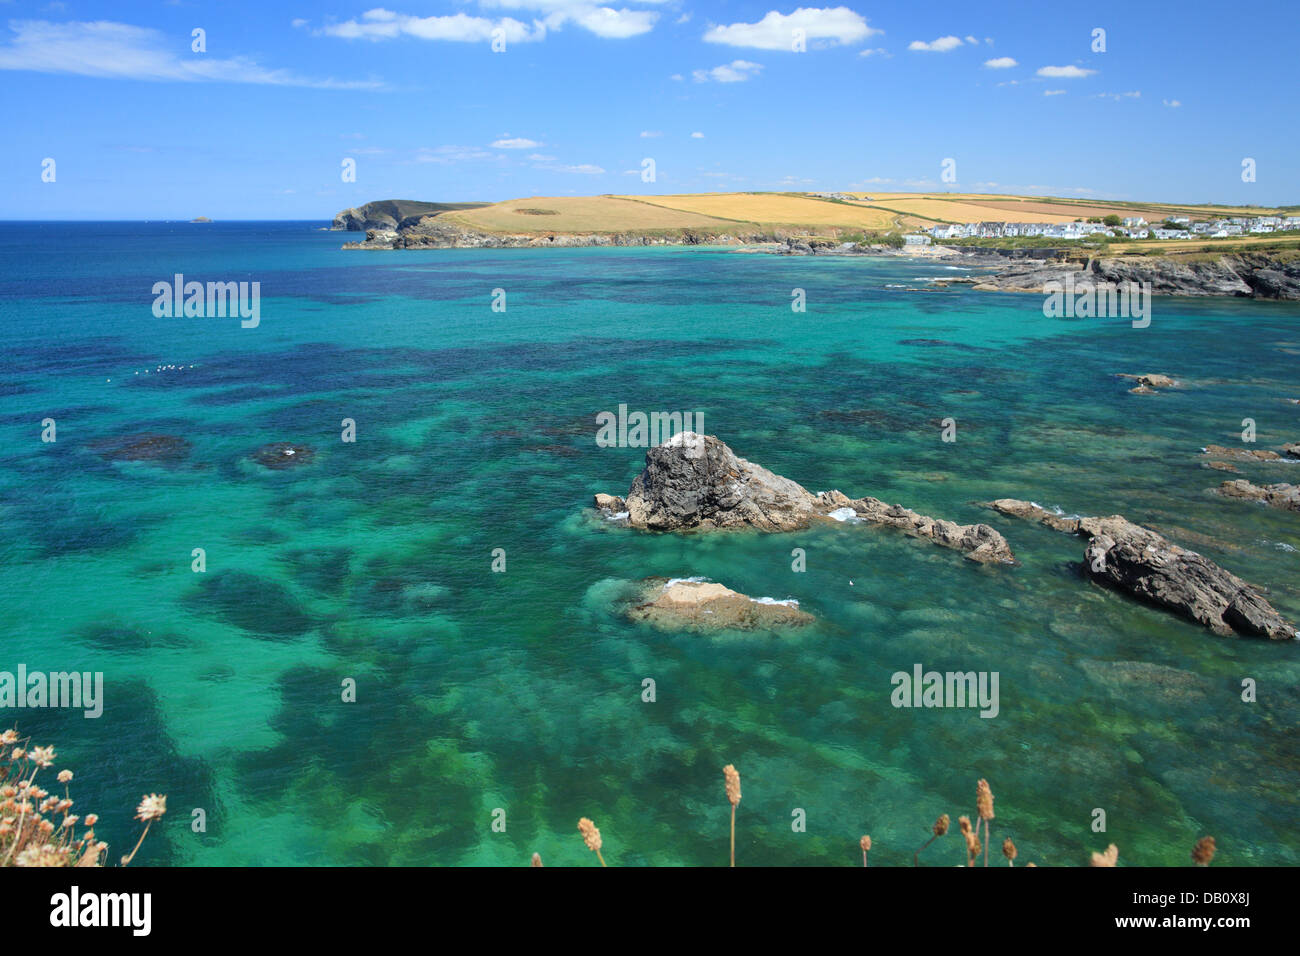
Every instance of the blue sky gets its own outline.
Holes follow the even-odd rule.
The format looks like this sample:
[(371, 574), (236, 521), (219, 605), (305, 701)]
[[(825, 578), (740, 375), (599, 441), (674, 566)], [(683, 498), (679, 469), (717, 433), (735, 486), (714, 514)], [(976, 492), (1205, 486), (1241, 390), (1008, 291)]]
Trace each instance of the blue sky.
[[(0, 219), (327, 219), (341, 208), (373, 199), (498, 200), (523, 196), (750, 190), (985, 191), (1124, 199), (1275, 204), (1300, 202), (1295, 60), (1300, 31), (1293, 1), (1274, 0), (1231, 6), (1220, 3), (881, 3), (802, 7), (730, 0), (501, 0), (346, 2), (327, 0), (64, 2), (0, 2)], [(1242, 160), (1255, 159), (1256, 182), (1242, 182)], [(955, 160), (956, 183), (941, 182), (943, 160)], [(646, 157), (655, 159), (656, 182), (641, 181)], [(355, 160), (356, 182), (342, 181), (343, 160)], [(54, 160), (55, 182), (41, 181), (46, 158)], [(1105, 52), (1095, 51), (1094, 29), (1105, 30)], [(194, 52), (193, 30), (202, 29), (205, 51)], [(801, 29), (806, 49), (792, 50)]]

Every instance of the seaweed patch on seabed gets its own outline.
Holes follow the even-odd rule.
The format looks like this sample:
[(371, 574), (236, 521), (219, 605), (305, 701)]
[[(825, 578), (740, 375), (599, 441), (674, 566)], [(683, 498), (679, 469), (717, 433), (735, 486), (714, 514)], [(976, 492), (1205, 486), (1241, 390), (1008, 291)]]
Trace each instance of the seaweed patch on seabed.
[(216, 618), (237, 627), (255, 637), (280, 641), (300, 638), (319, 625), (320, 621), (297, 600), (289, 589), (273, 580), (239, 570), (223, 570), (206, 573), (185, 600), (198, 613)]

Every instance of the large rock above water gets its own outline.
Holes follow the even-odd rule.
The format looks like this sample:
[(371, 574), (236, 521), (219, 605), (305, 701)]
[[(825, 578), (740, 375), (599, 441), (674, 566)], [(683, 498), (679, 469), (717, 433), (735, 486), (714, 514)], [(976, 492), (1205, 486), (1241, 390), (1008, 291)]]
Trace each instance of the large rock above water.
[(988, 505), (1002, 513), (1036, 520), (1056, 529), (1090, 537), (1084, 553), (1084, 571), (1095, 580), (1123, 590), (1139, 598), (1182, 614), (1220, 635), (1243, 634), (1283, 641), (1300, 637), (1300, 630), (1281, 616), (1265, 598), (1263, 590), (1244, 581), (1198, 553), (1182, 549), (1154, 531), (1137, 525), (1121, 516), (1064, 518), (1030, 502), (1001, 498)]
[(645, 621), (660, 628), (705, 631), (734, 629), (741, 630), (766, 630), (801, 626), (815, 621), (814, 616), (799, 609), (797, 600), (754, 599), (717, 583), (696, 580), (652, 578), (642, 582), (643, 591), (639, 602), (628, 605), (626, 612), (631, 619)]
[(1300, 512), (1300, 486), (1287, 483), (1280, 483), (1263, 486), (1258, 486), (1244, 479), (1223, 482), (1218, 491), (1222, 496), (1259, 501), (1276, 508)]
[(964, 525), (936, 519), (870, 497), (851, 499), (836, 490), (814, 494), (797, 483), (737, 456), (726, 444), (714, 437), (684, 432), (647, 451), (645, 467), (633, 482), (626, 499), (597, 494), (596, 506), (609, 515), (625, 513), (629, 526), (653, 531), (702, 531), (751, 527), (766, 532), (791, 532), (823, 520), (859, 520), (896, 527), (913, 536), (928, 538), (940, 545), (965, 552), (966, 557), (981, 563), (1014, 562), (1012, 551), (1002, 535), (986, 524)]

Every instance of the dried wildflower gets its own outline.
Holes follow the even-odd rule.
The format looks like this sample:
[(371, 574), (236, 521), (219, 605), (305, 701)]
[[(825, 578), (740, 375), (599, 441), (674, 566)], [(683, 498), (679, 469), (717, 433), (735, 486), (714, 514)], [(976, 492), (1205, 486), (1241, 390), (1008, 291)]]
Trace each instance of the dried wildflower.
[(59, 772), (57, 778), (60, 783), (66, 783), (73, 779), (73, 773), (66, 769)]
[(46, 843), (42, 843), (27, 847), (17, 855), (15, 862), (18, 867), (62, 867), (67, 865), (69, 853), (67, 849)]
[(860, 840), (860, 846), (863, 856), (863, 866), (866, 867), (868, 854), (872, 846), (872, 841), (870, 835), (863, 835)]
[(936, 838), (945, 835), (949, 828), (950, 822), (950, 817), (946, 814), (942, 814), (936, 821), (931, 830)]
[(543, 863), (539, 853), (535, 852), (532, 856), (530, 866), (538, 868), (543, 867)]
[(964, 835), (968, 835), (971, 830), (971, 824), (969, 818), (965, 816), (961, 816), (958, 821), (960, 832)]
[(602, 866), (607, 866), (601, 854), (602, 841), (600, 832), (592, 820), (584, 817), (578, 822), (578, 828), (588, 849), (595, 852)]
[(1112, 867), (1116, 866), (1119, 851), (1115, 844), (1110, 844), (1104, 853), (1093, 852), (1091, 856), (1090, 866), (1097, 867)]
[(137, 809), (135, 818), (147, 823), (162, 817), (166, 811), (166, 795), (150, 794), (143, 798)]
[(97, 814), (91, 813), (86, 815), (85, 821), (86, 825), (92, 827), (98, 822), (98, 818)]
[(1215, 839), (1213, 836), (1206, 836), (1197, 841), (1191, 853), (1192, 859), (1198, 865), (1207, 867), (1212, 860), (1217, 850)]
[(723, 768), (725, 780), (725, 787), (727, 798), (734, 808), (741, 800), (740, 777), (734, 766), (729, 764)]
[(1014, 866), (1014, 861), (1017, 856), (1017, 850), (1011, 838), (1007, 837), (1004, 841), (1002, 847), (1003, 854), (1008, 860), (1010, 865)]
[(986, 780), (981, 778), (977, 784), (977, 809), (980, 819), (986, 821), (994, 819), (993, 796)]
[(38, 746), (33, 748), (31, 752), (31, 758), (34, 763), (43, 768), (47, 768), (52, 765), (54, 757), (56, 756), (54, 749), (50, 746), (42, 747)]

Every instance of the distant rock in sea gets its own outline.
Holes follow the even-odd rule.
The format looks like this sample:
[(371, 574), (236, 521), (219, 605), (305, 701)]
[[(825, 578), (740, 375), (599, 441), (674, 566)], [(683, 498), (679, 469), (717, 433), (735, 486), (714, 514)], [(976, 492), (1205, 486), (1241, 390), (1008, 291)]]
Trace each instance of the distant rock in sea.
[(684, 629), (698, 631), (737, 630), (765, 630), (800, 626), (813, 622), (814, 616), (798, 608), (798, 602), (793, 600), (755, 599), (716, 583), (693, 579), (668, 579), (660, 577), (647, 579), (641, 583), (641, 600), (626, 605), (625, 612), (630, 619), (643, 621), (664, 629)]
[(307, 464), (314, 458), (314, 450), (307, 446), (284, 442), (275, 442), (261, 446), (251, 456), (252, 460), (272, 470), (282, 470)]
[(1241, 461), (1278, 461), (1282, 457), (1276, 452), (1265, 449), (1252, 449), (1222, 446), (1211, 444), (1202, 449), (1202, 453), (1209, 457), (1216, 459), (1229, 459)]
[(191, 220), (191, 223), (211, 223), (213, 220), (205, 216), (200, 216), (196, 218)]
[(986, 505), (1004, 514), (1035, 520), (1059, 531), (1089, 536), (1082, 569), (1094, 580), (1109, 585), (1158, 606), (1175, 611), (1224, 637), (1237, 633), (1288, 641), (1300, 636), (1295, 625), (1285, 620), (1265, 598), (1263, 590), (1236, 577), (1200, 554), (1180, 548), (1156, 532), (1133, 523), (1122, 516), (1066, 518), (1033, 503), (1011, 499), (999, 499)]
[(92, 447), (103, 459), (114, 461), (147, 461), (170, 465), (176, 464), (187, 458), (191, 450), (191, 442), (178, 436), (159, 434), (141, 434), (121, 438), (103, 439), (94, 443)]
[(982, 563), (1012, 563), (1015, 559), (1004, 537), (987, 524), (964, 525), (936, 519), (869, 497), (851, 499), (837, 490), (813, 494), (797, 483), (739, 457), (717, 437), (684, 432), (647, 451), (645, 468), (634, 480), (626, 499), (608, 495), (596, 495), (595, 506), (609, 516), (624, 515), (630, 527), (655, 531), (705, 531), (751, 527), (766, 532), (787, 532), (804, 528), (819, 520), (858, 520), (895, 527), (915, 537), (927, 538), (942, 546), (964, 551), (967, 558)]
[(1217, 492), (1224, 496), (1259, 501), (1276, 508), (1293, 511), (1300, 511), (1300, 486), (1287, 483), (1280, 483), (1263, 486), (1258, 486), (1244, 479), (1223, 482)]

